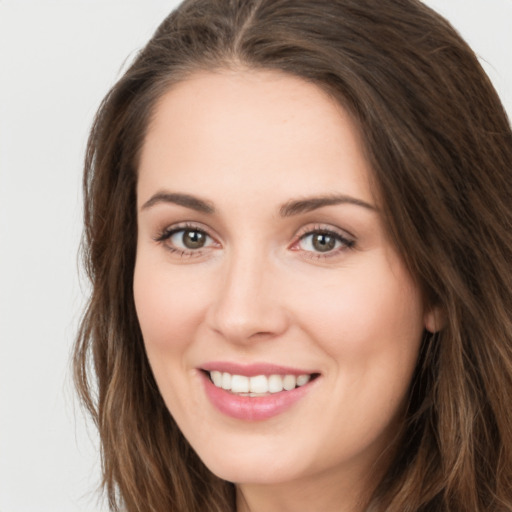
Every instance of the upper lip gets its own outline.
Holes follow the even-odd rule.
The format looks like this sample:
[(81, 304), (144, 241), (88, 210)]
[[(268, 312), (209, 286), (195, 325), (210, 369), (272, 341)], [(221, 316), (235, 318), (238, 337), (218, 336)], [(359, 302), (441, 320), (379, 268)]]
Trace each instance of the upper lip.
[(243, 364), (225, 361), (221, 361), (217, 362), (208, 362), (201, 365), (199, 369), (209, 372), (213, 371), (217, 371), (229, 373), (233, 375), (242, 375), (248, 377), (262, 375), (299, 375), (314, 374), (319, 372), (285, 366), (263, 362), (259, 363)]

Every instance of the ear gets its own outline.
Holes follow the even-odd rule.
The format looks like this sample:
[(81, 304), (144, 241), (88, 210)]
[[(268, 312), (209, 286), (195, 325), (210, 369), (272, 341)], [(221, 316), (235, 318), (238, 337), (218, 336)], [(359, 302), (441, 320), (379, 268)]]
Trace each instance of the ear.
[(445, 327), (447, 322), (446, 315), (443, 309), (439, 306), (432, 306), (425, 312), (424, 319), (424, 325), (426, 330), (432, 333), (435, 333), (441, 330)]

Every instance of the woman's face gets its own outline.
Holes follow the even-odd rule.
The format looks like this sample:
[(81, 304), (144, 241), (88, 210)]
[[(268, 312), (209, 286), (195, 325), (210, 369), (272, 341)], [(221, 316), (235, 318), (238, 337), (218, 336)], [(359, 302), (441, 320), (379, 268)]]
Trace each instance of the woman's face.
[(389, 240), (369, 184), (370, 170), (356, 130), (348, 114), (315, 85), (277, 72), (224, 72), (197, 74), (167, 91), (157, 106), (142, 149), (138, 187), (138, 243), (134, 282), (135, 303), (149, 361), (164, 401), (187, 439), (208, 467), (219, 476), (233, 482), (259, 484), (306, 482), (310, 479), (355, 476), (362, 479), (396, 432), (428, 317), (419, 290)]

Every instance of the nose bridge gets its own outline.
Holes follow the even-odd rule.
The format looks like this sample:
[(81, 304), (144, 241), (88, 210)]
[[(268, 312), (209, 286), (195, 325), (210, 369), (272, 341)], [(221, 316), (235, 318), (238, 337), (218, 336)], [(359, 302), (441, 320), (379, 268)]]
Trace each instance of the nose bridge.
[(220, 285), (211, 307), (210, 316), (211, 327), (226, 338), (234, 342), (243, 342), (253, 339), (258, 335), (266, 338), (275, 336), (285, 331), (287, 322), (285, 309), (282, 302), (283, 297), (279, 293), (279, 284), (276, 280), (269, 257), (261, 248), (252, 247), (248, 243), (226, 255), (219, 281)]

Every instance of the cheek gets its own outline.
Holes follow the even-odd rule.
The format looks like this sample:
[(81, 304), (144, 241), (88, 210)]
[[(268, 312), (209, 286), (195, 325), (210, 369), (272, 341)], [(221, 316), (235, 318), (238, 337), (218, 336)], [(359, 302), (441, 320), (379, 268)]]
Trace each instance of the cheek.
[(400, 346), (411, 346), (412, 351), (416, 345), (415, 341), (423, 330), (423, 311), (421, 295), (409, 276), (401, 266), (395, 266), (391, 271), (384, 259), (384, 264), (363, 267), (360, 271), (354, 270), (345, 274), (338, 282), (326, 283), (317, 287), (314, 295), (309, 294), (307, 304), (304, 300), (301, 306), (304, 323), (311, 334), (324, 341), (326, 350), (334, 355), (339, 351), (364, 356)]
[(303, 328), (330, 358), (336, 379), (333, 385), (335, 391), (344, 404), (359, 415), (361, 403), (373, 404), (374, 412), (384, 420), (392, 414), (394, 409), (400, 405), (407, 391), (416, 363), (423, 331), (423, 306), (420, 292), (401, 264), (390, 265), (386, 258), (378, 258), (374, 264), (361, 267), (361, 271), (353, 268), (343, 274), (343, 278), (335, 282), (325, 282), (314, 288), (315, 292), (301, 298), (297, 304)]
[[(344, 446), (348, 438), (355, 450), (369, 444), (387, 433), (394, 420), (402, 411), (416, 363), (423, 331), (423, 316), (421, 295), (404, 270), (392, 273), (381, 271), (378, 266), (370, 273), (367, 266), (365, 272), (346, 273), (344, 280), (335, 284), (322, 286), (308, 301), (301, 304), (302, 327), (330, 358), (331, 363), (329, 371), (332, 406), (328, 413), (323, 413), (332, 426), (333, 432), (340, 431), (343, 438), (338, 441)], [(350, 423), (340, 428), (340, 418), (350, 418)]]
[[(184, 376), (183, 372), (188, 366), (188, 356), (190, 347), (200, 323), (201, 313), (201, 306), (205, 298), (198, 298), (199, 289), (195, 290), (189, 280), (185, 278), (186, 272), (172, 272), (167, 262), (143, 254), (138, 255), (134, 273), (133, 289), (136, 311), (143, 337), (146, 353), (156, 382), (167, 407), (172, 413), (176, 421), (183, 418), (190, 405), (195, 403), (197, 397), (190, 391), (189, 382)], [(182, 397), (187, 397), (185, 403)], [(201, 410), (196, 406), (195, 411)]]
[(190, 331), (198, 322), (201, 301), (188, 282), (180, 277), (180, 273), (172, 273), (162, 265), (152, 262), (147, 262), (143, 256), (137, 259), (134, 275), (134, 297), (137, 314), (148, 354), (150, 357), (152, 352), (159, 351), (178, 352), (186, 346), (190, 339)]

